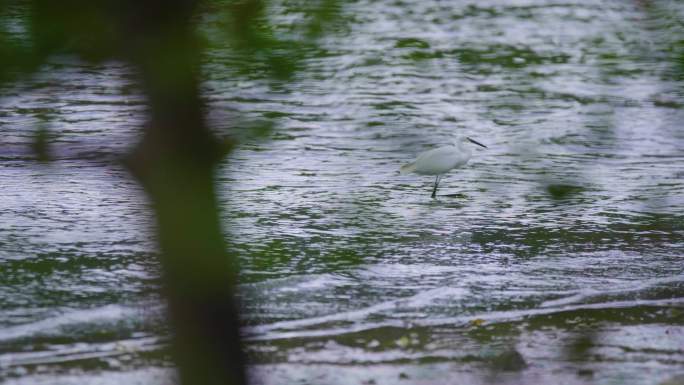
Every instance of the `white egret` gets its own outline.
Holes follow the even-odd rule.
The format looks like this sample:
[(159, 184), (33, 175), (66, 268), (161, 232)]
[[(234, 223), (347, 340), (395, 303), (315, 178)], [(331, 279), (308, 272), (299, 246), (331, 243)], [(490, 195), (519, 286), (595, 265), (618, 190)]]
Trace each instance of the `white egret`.
[(472, 155), (471, 149), (465, 143), (470, 142), (485, 148), (486, 146), (470, 138), (463, 136), (458, 136), (452, 145), (443, 146), (422, 153), (412, 162), (401, 167), (400, 173), (404, 174), (412, 172), (421, 175), (436, 175), (434, 186), (431, 197), (435, 198), (438, 185), (443, 175), (452, 169), (464, 166), (470, 159)]

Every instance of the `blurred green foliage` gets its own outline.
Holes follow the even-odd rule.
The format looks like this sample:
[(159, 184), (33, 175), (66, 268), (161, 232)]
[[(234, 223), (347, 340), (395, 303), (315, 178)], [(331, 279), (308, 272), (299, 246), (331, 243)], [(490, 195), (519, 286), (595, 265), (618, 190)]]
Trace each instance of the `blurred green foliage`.
[[(289, 80), (298, 71), (303, 70), (303, 60), (318, 49), (316, 43), (326, 30), (335, 26), (334, 22), (340, 14), (340, 4), (335, 0), (306, 1), (279, 3), (256, 0), (232, 1), (216, 0), (206, 2), (205, 8), (218, 16), (214, 22), (222, 33), (214, 44), (228, 43), (239, 60), (231, 63), (240, 67), (236, 69), (242, 73), (265, 72), (276, 80)], [(287, 15), (300, 22), (286, 25), (276, 23), (272, 18), (274, 12)], [(278, 5), (280, 9), (274, 10)]]
[[(341, 5), (335, 0), (301, 1), (227, 0), (186, 1), (82, 0), (53, 1), (49, 0), (0, 0), (0, 83), (17, 81), (33, 73), (54, 56), (70, 56), (90, 62), (113, 60), (147, 62), (147, 72), (141, 76), (147, 82), (154, 81), (155, 85), (147, 88), (148, 92), (154, 89), (162, 96), (178, 92), (179, 82), (186, 82), (185, 88), (192, 87), (193, 82), (182, 74), (197, 68), (207, 49), (220, 48), (224, 53), (227, 46), (232, 57), (224, 62), (228, 73), (262, 77), (271, 82), (287, 81), (304, 68), (306, 59), (320, 53), (317, 42), (327, 31), (340, 26)], [(42, 161), (49, 160), (49, 121), (45, 121), (36, 131), (31, 151)], [(256, 136), (271, 131), (274, 122), (246, 122), (238, 116), (235, 121)], [(202, 68), (201, 77), (206, 77), (206, 68)], [(150, 33), (158, 25), (160, 32)], [(186, 20), (177, 15), (190, 15)], [(287, 15), (286, 21), (277, 19)], [(191, 31), (189, 35), (183, 35), (185, 30)], [(222, 70), (219, 66), (211, 70)]]
[[(137, 71), (149, 112), (146, 123), (140, 127), (142, 139), (125, 160), (128, 168), (146, 190), (156, 217), (159, 257), (164, 273), (169, 320), (174, 330), (173, 352), (179, 368), (180, 382), (187, 384), (245, 384), (245, 360), (240, 339), (240, 319), (234, 293), (235, 274), (231, 256), (227, 251), (220, 223), (214, 183), (214, 170), (228, 146), (215, 137), (205, 121), (205, 108), (200, 89), (205, 76), (201, 64), (208, 44), (228, 45), (239, 60), (231, 61), (239, 70), (251, 72), (260, 67), (267, 70), (258, 72), (279, 81), (291, 79), (325, 30), (325, 25), (335, 19), (339, 9), (335, 0), (279, 4), (278, 13), (295, 13), (300, 15), (289, 34), (276, 33), (272, 18), (273, 4), (258, 0), (214, 1), (180, 0), (103, 0), (97, 1), (75, 0), (0, 0), (0, 82), (15, 82), (36, 71), (53, 56), (66, 56), (90, 63), (121, 59)], [(49, 161), (51, 136), (45, 125), (36, 127), (32, 149), (39, 161)], [(214, 39), (201, 39), (200, 26), (212, 16), (221, 33)]]
[[(211, 17), (213, 26), (218, 26), (222, 33), (217, 39), (205, 39), (205, 43), (228, 45), (241, 60), (231, 63), (244, 66), (241, 70), (252, 71), (258, 67), (267, 68), (270, 75), (277, 79), (289, 79), (297, 70), (302, 69), (302, 60), (307, 57), (307, 53), (316, 50), (316, 41), (329, 29), (335, 27), (341, 10), (340, 2), (333, 0), (274, 2), (258, 0), (161, 1), (105, 0), (95, 1), (73, 0), (58, 1), (42, 0), (0, 0), (0, 80), (13, 80), (19, 74), (31, 73), (52, 54), (72, 54), (89, 61), (99, 61), (126, 57), (139, 49), (130, 38), (132, 32), (144, 32), (151, 23), (164, 24), (167, 32), (171, 33), (184, 22), (171, 16), (166, 20), (160, 19), (159, 14), (174, 15), (178, 12), (155, 13), (154, 9), (183, 8), (193, 14), (191, 21), (196, 22)], [(273, 19), (275, 14), (286, 15), (297, 21), (289, 25), (277, 24)], [(160, 40), (145, 43), (146, 47), (159, 47)]]

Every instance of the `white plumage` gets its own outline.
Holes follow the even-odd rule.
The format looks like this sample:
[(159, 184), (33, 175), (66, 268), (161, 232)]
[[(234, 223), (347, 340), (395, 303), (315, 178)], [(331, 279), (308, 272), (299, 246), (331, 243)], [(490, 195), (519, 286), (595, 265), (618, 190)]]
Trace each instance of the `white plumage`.
[(455, 168), (459, 168), (465, 165), (470, 159), (472, 155), (472, 151), (465, 143), (470, 142), (485, 148), (486, 146), (474, 140), (464, 136), (458, 136), (453, 145), (442, 146), (422, 153), (412, 162), (401, 167), (400, 173), (404, 174), (412, 172), (421, 175), (435, 175), (436, 177), (433, 191), (431, 196), (435, 198), (438, 185), (442, 175)]

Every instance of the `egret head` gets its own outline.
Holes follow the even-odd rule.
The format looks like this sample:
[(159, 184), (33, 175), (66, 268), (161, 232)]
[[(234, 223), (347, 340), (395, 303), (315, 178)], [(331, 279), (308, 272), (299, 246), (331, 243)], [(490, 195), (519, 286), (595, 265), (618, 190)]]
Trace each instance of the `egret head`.
[(475, 144), (484, 148), (487, 148), (487, 146), (483, 145), (483, 144), (468, 137), (464, 136), (458, 136), (456, 139), (456, 143), (459, 144), (465, 143), (468, 142)]

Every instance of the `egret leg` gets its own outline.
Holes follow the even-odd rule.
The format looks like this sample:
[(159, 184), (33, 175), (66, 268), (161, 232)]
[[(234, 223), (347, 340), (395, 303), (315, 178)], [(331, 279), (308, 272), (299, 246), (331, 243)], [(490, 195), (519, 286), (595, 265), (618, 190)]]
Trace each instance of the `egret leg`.
[(437, 175), (435, 180), (434, 187), (432, 192), (431, 197), (434, 198), (436, 197), (436, 193), (438, 186), (439, 183), (441, 179), (441, 175)]

